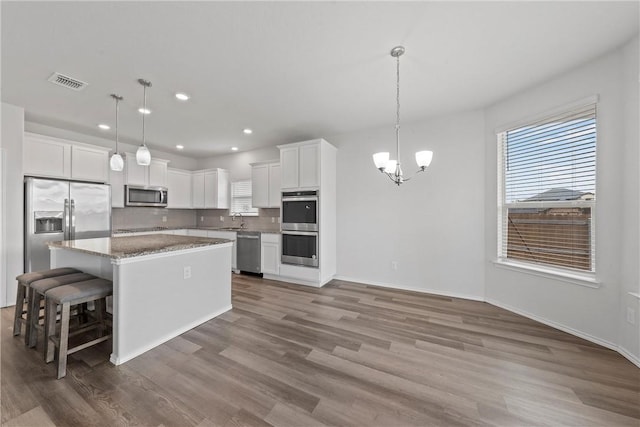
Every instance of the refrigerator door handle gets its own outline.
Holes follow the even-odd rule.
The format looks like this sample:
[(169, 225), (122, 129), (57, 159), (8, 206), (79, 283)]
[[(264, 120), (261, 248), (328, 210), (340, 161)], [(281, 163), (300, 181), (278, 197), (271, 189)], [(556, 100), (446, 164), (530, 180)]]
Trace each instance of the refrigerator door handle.
[(70, 227), (69, 220), (70, 222), (69, 215), (69, 199), (64, 199), (63, 221), (63, 228), (64, 240), (69, 240), (69, 233)]
[(74, 240), (75, 238), (75, 203), (74, 199), (71, 199), (70, 204), (70, 227), (69, 240)]

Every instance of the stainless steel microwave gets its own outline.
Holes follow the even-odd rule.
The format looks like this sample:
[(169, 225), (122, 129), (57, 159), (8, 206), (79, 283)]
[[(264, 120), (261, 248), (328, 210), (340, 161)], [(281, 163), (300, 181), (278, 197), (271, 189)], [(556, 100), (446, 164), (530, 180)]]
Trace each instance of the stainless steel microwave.
[(140, 207), (167, 207), (168, 195), (167, 188), (163, 187), (135, 186), (127, 185), (125, 188), (125, 206)]

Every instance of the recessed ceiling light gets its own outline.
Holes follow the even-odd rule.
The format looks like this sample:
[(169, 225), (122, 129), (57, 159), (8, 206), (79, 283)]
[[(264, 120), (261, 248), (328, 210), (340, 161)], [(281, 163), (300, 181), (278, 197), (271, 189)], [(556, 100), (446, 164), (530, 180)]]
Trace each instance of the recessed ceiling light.
[(238, 147), (231, 147), (231, 150), (234, 151), (238, 151)]
[(151, 110), (143, 108), (139, 108), (138, 111), (143, 114), (150, 114), (151, 112)]
[(244, 130), (243, 128), (243, 133), (246, 134), (252, 134), (253, 130), (252, 132), (252, 129), (246, 128)]
[(98, 124), (98, 127), (103, 130), (109, 130), (110, 128), (110, 126), (106, 124)]
[(178, 99), (182, 101), (185, 101), (190, 99), (190, 98), (187, 94), (181, 93), (176, 93), (175, 96)]
[(181, 150), (185, 149), (184, 148), (184, 146), (182, 145), (176, 145), (176, 149)]

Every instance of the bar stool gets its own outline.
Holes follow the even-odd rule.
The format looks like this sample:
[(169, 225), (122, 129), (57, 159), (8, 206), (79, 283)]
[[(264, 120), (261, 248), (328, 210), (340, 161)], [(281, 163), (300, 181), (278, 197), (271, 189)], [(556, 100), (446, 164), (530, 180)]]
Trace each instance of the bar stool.
[[(74, 268), (63, 267), (59, 268), (22, 274), (16, 277), (18, 283), (14, 316), (13, 336), (20, 336), (22, 323), (26, 325), (25, 330), (25, 345), (29, 344), (29, 330), (27, 320), (23, 315), (28, 314), (28, 307), (31, 294), (30, 285), (35, 281), (47, 278), (81, 272)], [(27, 302), (27, 310), (24, 310), (24, 303)]]
[[(106, 327), (106, 297), (112, 295), (113, 289), (112, 281), (97, 278), (86, 281), (56, 287), (45, 292), (46, 302), (45, 318), (46, 354), (45, 362), (49, 363), (57, 357), (57, 378), (60, 379), (66, 375), (67, 356), (73, 353), (107, 340), (112, 336), (103, 334)], [(99, 337), (72, 348), (68, 348), (70, 311), (71, 306), (91, 302), (92, 300), (95, 304), (96, 321), (85, 325), (72, 333), (74, 335), (86, 332), (92, 329), (97, 329)], [(58, 304), (61, 306), (60, 331), (56, 334), (56, 321)]]
[[(97, 278), (91, 274), (79, 272), (80, 273), (69, 274), (35, 281), (31, 283), (29, 303), (27, 311), (27, 325), (29, 338), (27, 343), (29, 347), (35, 347), (37, 343), (38, 331), (44, 331), (44, 324), (40, 326), (40, 306), (41, 302), (44, 298), (47, 291), (56, 287)], [(45, 312), (46, 314), (46, 305)]]

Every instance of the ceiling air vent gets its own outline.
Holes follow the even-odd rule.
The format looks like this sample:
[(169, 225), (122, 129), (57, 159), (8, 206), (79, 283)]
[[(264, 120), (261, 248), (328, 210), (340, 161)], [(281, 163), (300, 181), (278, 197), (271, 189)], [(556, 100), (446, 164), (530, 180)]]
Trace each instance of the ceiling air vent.
[(83, 90), (88, 84), (88, 83), (78, 80), (60, 73), (54, 72), (48, 79), (48, 81), (61, 86), (77, 91)]

